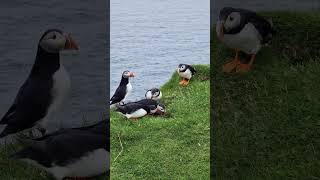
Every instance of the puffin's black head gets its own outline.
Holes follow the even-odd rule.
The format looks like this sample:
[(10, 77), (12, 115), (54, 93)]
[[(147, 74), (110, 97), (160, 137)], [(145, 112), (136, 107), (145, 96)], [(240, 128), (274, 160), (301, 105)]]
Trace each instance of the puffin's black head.
[(229, 7), (226, 7), (221, 10), (219, 15), (219, 19), (217, 23), (217, 33), (220, 38), (224, 36), (224, 34), (229, 32), (233, 29), (238, 27), (240, 25), (241, 21), (241, 17), (240, 13), (237, 9)]
[(156, 88), (151, 88), (153, 89), (148, 90), (145, 95), (146, 99), (152, 99), (157, 100), (161, 98), (162, 97), (162, 93), (161, 93), (160, 89)]
[(39, 41), (39, 46), (44, 50), (47, 52), (52, 53), (57, 53), (63, 50), (78, 50), (78, 47), (74, 40), (72, 39), (71, 35), (62, 31), (58, 29), (49, 29), (43, 34)]
[(184, 72), (187, 68), (188, 65), (186, 64), (179, 64), (177, 70), (177, 72)]
[(125, 78), (133, 77), (136, 75), (134, 73), (127, 70), (123, 72), (122, 77)]
[(165, 112), (165, 105), (160, 103), (157, 105), (157, 113), (160, 114), (164, 114)]

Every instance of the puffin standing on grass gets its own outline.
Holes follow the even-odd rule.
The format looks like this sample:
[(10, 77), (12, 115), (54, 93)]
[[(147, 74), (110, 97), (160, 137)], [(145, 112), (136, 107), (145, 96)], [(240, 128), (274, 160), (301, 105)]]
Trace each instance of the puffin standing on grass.
[(30, 74), (27, 79), (21, 87), (12, 105), (4, 116), (0, 121), (0, 125), (5, 125), (4, 129), (0, 134), (0, 138), (37, 126), (40, 131), (44, 134), (46, 130), (46, 123), (48, 120), (51, 113), (55, 111), (68, 92), (70, 87), (70, 80), (68, 74), (60, 62), (60, 51), (67, 50), (76, 50), (79, 48), (69, 34), (65, 33), (57, 29), (50, 29), (45, 32), (40, 39), (35, 61)]
[(146, 100), (147, 99), (160, 100), (162, 96), (162, 91), (161, 93), (160, 89), (156, 88), (154, 88), (147, 90), (147, 91), (145, 95)]
[[(263, 45), (267, 45), (271, 40), (272, 36), (275, 32), (271, 21), (270, 22), (264, 18), (255, 13), (255, 12), (243, 9), (239, 9), (228, 7), (224, 7), (220, 12), (219, 19), (217, 23), (216, 30), (217, 35), (219, 40), (223, 42), (227, 46), (231, 48), (235, 49), (236, 54), (234, 60), (225, 64), (223, 67), (223, 72), (231, 72), (235, 70), (237, 72), (246, 72), (250, 70), (252, 66), (255, 59), (256, 55)], [(239, 51), (245, 52), (247, 54), (251, 55), (251, 58), (248, 64), (240, 63), (239, 55)]]
[(129, 119), (131, 119), (135, 120), (144, 116), (148, 114), (152, 114), (159, 113), (161, 114), (165, 112), (165, 108), (164, 105), (161, 104), (156, 102), (155, 100), (150, 100), (152, 101), (156, 103), (157, 104), (150, 104), (138, 102), (132, 102), (122, 105), (117, 104), (117, 108), (116, 110), (121, 113)]
[(118, 103), (123, 103), (125, 99), (131, 91), (132, 90), (132, 86), (129, 80), (130, 77), (134, 77), (135, 76), (133, 72), (128, 71), (124, 71), (122, 75), (121, 81), (119, 85), (114, 94), (110, 100), (110, 105), (112, 105)]
[(29, 140), (24, 140), (26, 147), (11, 156), (11, 158), (21, 160), (43, 169), (54, 176), (57, 180), (61, 180), (65, 178), (75, 178), (82, 179), (99, 175), (105, 173), (109, 170), (109, 162), (110, 142), (108, 137), (107, 139), (107, 132), (109, 129), (109, 120), (103, 120), (94, 125), (78, 128), (62, 129), (51, 134), (48, 134), (40, 138)]
[(179, 82), (179, 84), (185, 86), (189, 84), (189, 82), (192, 77), (196, 72), (196, 71), (191, 65), (185, 64), (179, 64), (177, 70), (177, 74), (178, 72), (179, 76), (183, 78), (182, 81)]

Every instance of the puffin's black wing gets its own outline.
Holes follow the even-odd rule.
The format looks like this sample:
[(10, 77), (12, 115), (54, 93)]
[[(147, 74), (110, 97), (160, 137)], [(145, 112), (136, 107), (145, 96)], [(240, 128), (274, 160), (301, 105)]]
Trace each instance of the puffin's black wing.
[(76, 131), (81, 131), (94, 133), (99, 134), (99, 133), (102, 134), (106, 135), (107, 131), (109, 131), (110, 127), (109, 126), (109, 121), (107, 120), (103, 120), (91, 125), (82, 127), (72, 128), (61, 129), (52, 133), (44, 135), (44, 136), (38, 138), (32, 139), (35, 141), (41, 141), (61, 134), (68, 133), (73, 130)]
[(110, 100), (110, 105), (117, 103), (118, 103), (124, 99), (126, 94), (126, 88), (122, 86), (119, 86), (116, 90), (114, 94)]
[(135, 111), (142, 108), (146, 110), (147, 111), (149, 111), (150, 107), (147, 105), (139, 103), (133, 102), (129, 103), (128, 103), (124, 105), (118, 105), (116, 110), (124, 114), (136, 112)]
[(270, 40), (270, 36), (272, 35), (274, 31), (272, 26), (270, 22), (265, 19), (265, 18), (258, 15), (254, 16), (251, 16), (249, 20), (255, 27), (258, 31), (262, 38), (262, 42), (265, 43)]
[(33, 127), (35, 123), (45, 117), (49, 106), (51, 103), (52, 98), (50, 92), (52, 85), (52, 81), (48, 80), (49, 79), (44, 80), (42, 79), (28, 78), (19, 91), (12, 106), (10, 107), (8, 111), (1, 120), (0, 124), (5, 124), (7, 125), (0, 135), (0, 138), (10, 134), (14, 133)]
[(196, 71), (193, 67), (189, 65), (189, 68), (193, 76), (196, 72)]

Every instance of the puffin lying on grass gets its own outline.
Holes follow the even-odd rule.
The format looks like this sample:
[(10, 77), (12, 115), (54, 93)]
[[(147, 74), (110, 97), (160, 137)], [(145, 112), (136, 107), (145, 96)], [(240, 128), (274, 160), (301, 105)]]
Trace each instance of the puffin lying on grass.
[(156, 88), (153, 88), (149, 90), (148, 89), (145, 95), (146, 100), (147, 99), (160, 100), (162, 96), (162, 91), (161, 93), (160, 89)]
[(179, 84), (184, 86), (188, 85), (191, 78), (195, 75), (196, 71), (191, 65), (185, 64), (179, 64), (177, 70), (177, 74), (178, 72), (179, 76), (183, 78), (182, 81), (179, 82)]
[(107, 131), (109, 131), (109, 120), (104, 120), (94, 125), (78, 128), (63, 129), (37, 139), (29, 140), (24, 140), (28, 145), (18, 152), (12, 155), (11, 158), (21, 160), (41, 168), (54, 176), (57, 180), (61, 180), (65, 178), (82, 178), (82, 179), (99, 175), (105, 173), (109, 170), (109, 162), (110, 142), (108, 137), (107, 139)]
[(50, 29), (45, 32), (40, 39), (34, 64), (28, 77), (19, 90), (17, 95), (12, 105), (4, 116), (0, 121), (0, 125), (5, 125), (4, 129), (0, 134), (0, 138), (7, 136), (7, 135), (17, 133), (24, 130), (30, 129), (37, 126), (41, 133), (45, 135), (46, 129), (46, 122), (50, 119), (49, 115), (57, 109), (68, 92), (70, 88), (70, 80), (68, 74), (60, 62), (60, 51), (67, 50), (76, 50), (79, 48), (69, 34), (65, 33), (57, 29)]
[(114, 94), (110, 100), (110, 106), (114, 104), (121, 103), (123, 103), (124, 102), (126, 97), (128, 96), (132, 89), (132, 86), (129, 80), (130, 77), (134, 77), (135, 76), (133, 72), (128, 71), (124, 71), (122, 75), (121, 81), (119, 85)]
[(157, 101), (155, 100), (148, 99), (144, 99), (136, 102), (132, 102), (122, 105), (117, 104), (116, 107), (117, 107), (116, 110), (117, 111), (121, 113), (129, 119), (133, 119), (135, 120), (144, 116), (148, 114), (161, 114), (165, 113), (165, 106)]
[[(225, 7), (220, 11), (219, 18), (216, 28), (216, 32), (219, 40), (223, 42), (227, 47), (235, 49), (236, 54), (234, 60), (225, 64), (223, 67), (223, 72), (231, 72), (235, 70), (237, 72), (246, 72), (250, 70), (252, 66), (255, 59), (256, 55), (263, 45), (267, 45), (271, 40), (272, 36), (275, 32), (273, 29), (272, 23), (252, 11), (243, 9), (238, 9), (229, 7)], [(239, 55), (239, 51), (245, 52), (247, 54), (251, 55), (251, 58), (248, 64), (240, 63)]]

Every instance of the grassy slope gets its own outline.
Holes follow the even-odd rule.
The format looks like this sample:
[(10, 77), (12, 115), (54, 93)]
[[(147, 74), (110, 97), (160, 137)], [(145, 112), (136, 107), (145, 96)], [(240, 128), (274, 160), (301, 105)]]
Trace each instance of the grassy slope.
[[(209, 150), (210, 146), (209, 101), (209, 73), (209, 66), (201, 65), (196, 65), (197, 75), (191, 80), (188, 87), (182, 87), (178, 85), (179, 77), (175, 72), (172, 78), (161, 89), (163, 93), (163, 103), (166, 105), (167, 115), (160, 117), (147, 116), (136, 122), (129, 121), (119, 114), (115, 112), (111, 112), (111, 179), (153, 179), (157, 178), (174, 179), (208, 179), (209, 175)], [(124, 148), (123, 152), (114, 163), (114, 160), (120, 150), (118, 135), (121, 132), (121, 138)]]
[(216, 161), (211, 165), (216, 169), (215, 176), (219, 179), (320, 179), (320, 173), (320, 125), (320, 60), (319, 56), (320, 40), (320, 13), (303, 13), (299, 14), (282, 12), (264, 13), (264, 15), (272, 17), (276, 28), (278, 32), (271, 47), (263, 49), (257, 57), (253, 70), (246, 74), (225, 74), (221, 72), (221, 66), (228, 58), (233, 56), (233, 52), (217, 42), (215, 35), (212, 31), (212, 53), (211, 70), (213, 94), (214, 128), (213, 134), (215, 139), (213, 151), (213, 156)]

